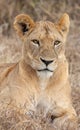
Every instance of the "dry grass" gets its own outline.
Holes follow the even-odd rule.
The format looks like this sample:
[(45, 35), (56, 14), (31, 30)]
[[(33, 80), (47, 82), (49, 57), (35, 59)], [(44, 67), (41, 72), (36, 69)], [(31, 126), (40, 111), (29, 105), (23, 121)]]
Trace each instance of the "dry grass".
[[(70, 74), (70, 78), (72, 89), (72, 95), (73, 103), (78, 115), (79, 122), (79, 126), (78, 130), (80, 130), (80, 25), (80, 0), (77, 0), (73, 2), (73, 0), (49, 0), (40, 0), (32, 0), (28, 1), (28, 0), (23, 1), (19, 0), (13, 0), (15, 1), (10, 0), (6, 1), (7, 0), (0, 0), (0, 63), (9, 62), (16, 62), (20, 59), (21, 55), (21, 50), (22, 44), (20, 40), (16, 35), (15, 33), (13, 36), (13, 31), (12, 26), (13, 20), (16, 15), (20, 13), (27, 13), (31, 15), (36, 21), (36, 19), (38, 20), (42, 19), (46, 20), (47, 19), (53, 21), (58, 18), (65, 12), (69, 13), (69, 14), (71, 18), (71, 24), (70, 33), (69, 33), (67, 42), (66, 47), (66, 55), (70, 65), (70, 70), (69, 68)], [(23, 117), (23, 115), (17, 114), (17, 117), (14, 109), (12, 113), (13, 115), (13, 119), (11, 119), (11, 116), (9, 112), (7, 113), (8, 115), (8, 119), (7, 119), (5, 114), (2, 115), (2, 117), (0, 117), (0, 123), (2, 123), (4, 127), (2, 129), (0, 126), (0, 130), (29, 130), (32, 128), (28, 127), (26, 128), (27, 123), (26, 121), (26, 117)], [(44, 125), (42, 126), (45, 128), (42, 130), (46, 130), (46, 128), (44, 127), (47, 127), (47, 130), (49, 130), (47, 123), (46, 126), (45, 125), (45, 120), (43, 121), (43, 124), (42, 124), (40, 120), (38, 118), (39, 123), (37, 124), (38, 123), (34, 120), (36, 123), (36, 130), (39, 130), (38, 125)], [(34, 122), (30, 119), (28, 119), (28, 126), (30, 121), (30, 123), (32, 123)], [(9, 127), (12, 126), (11, 128)], [(4, 119), (5, 117), (5, 121)], [(15, 123), (15, 127), (14, 125)]]

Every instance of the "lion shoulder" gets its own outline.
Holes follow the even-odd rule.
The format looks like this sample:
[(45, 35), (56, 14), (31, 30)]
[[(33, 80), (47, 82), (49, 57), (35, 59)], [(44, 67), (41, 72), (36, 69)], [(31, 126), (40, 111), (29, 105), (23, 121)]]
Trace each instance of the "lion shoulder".
[(11, 71), (16, 67), (17, 63), (7, 63), (5, 64), (0, 64), (0, 84), (5, 78), (6, 80), (6, 78)]

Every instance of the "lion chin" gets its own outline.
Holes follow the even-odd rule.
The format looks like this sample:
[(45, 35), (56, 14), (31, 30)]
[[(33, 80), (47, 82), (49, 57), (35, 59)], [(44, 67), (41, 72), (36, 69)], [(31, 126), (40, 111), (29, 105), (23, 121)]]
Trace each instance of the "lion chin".
[(46, 68), (37, 70), (37, 76), (38, 74), (39, 78), (43, 79), (41, 78), (46, 79), (48, 80), (51, 76), (53, 76), (54, 73), (56, 68), (57, 68), (57, 64), (56, 66), (51, 69), (52, 68)]

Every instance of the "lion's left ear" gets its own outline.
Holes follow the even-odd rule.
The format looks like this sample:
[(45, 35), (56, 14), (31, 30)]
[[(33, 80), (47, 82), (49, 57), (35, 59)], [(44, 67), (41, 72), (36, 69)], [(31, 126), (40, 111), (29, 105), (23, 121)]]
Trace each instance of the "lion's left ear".
[(17, 16), (16, 15), (14, 23), (14, 27), (18, 34), (21, 38), (25, 35), (25, 33), (30, 31), (34, 26), (35, 25), (34, 21), (30, 18), (31, 17), (25, 14), (21, 14)]
[(57, 26), (60, 31), (62, 31), (63, 34), (67, 34), (68, 33), (70, 24), (69, 15), (65, 13), (61, 18), (58, 23)]

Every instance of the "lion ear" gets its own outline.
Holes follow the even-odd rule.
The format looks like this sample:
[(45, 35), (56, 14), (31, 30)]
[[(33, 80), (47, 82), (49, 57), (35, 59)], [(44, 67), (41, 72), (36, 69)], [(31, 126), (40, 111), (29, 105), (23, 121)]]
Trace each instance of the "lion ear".
[(63, 32), (65, 34), (67, 34), (68, 33), (70, 24), (69, 15), (65, 13), (61, 18), (58, 23), (57, 25), (59, 30)]
[(21, 15), (16, 16), (14, 22), (14, 27), (20, 37), (23, 37), (25, 34), (26, 33), (30, 31), (34, 26), (35, 24), (33, 20), (27, 15), (23, 14), (19, 14)]

